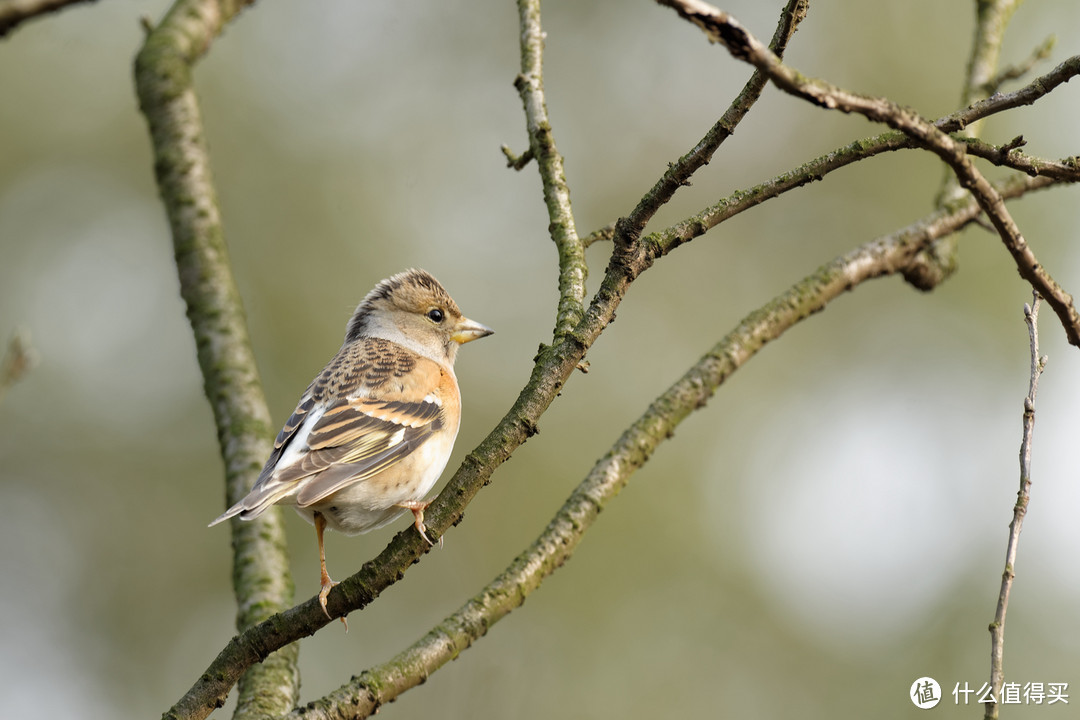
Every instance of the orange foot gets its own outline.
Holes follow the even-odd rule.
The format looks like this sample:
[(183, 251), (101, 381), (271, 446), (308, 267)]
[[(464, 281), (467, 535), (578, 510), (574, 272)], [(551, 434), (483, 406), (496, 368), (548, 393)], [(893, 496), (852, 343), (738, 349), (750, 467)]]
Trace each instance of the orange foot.
[(339, 583), (331, 580), (324, 570), (322, 576), (321, 588), (319, 594), (319, 602), (324, 612), (330, 620), (332, 618), (327, 609), (327, 597), (331, 589)]
[[(332, 588), (338, 584), (330, 578), (326, 569), (325, 554), (323, 539), (326, 521), (323, 515), (318, 512), (314, 512), (313, 518), (316, 531), (320, 558), (321, 582), (321, 588), (318, 596), (321, 607), (328, 618), (333, 619), (327, 608), (327, 597)], [(348, 626), (346, 618), (343, 615), (340, 619), (345, 626), (346, 632), (348, 631)]]
[[(417, 530), (424, 539), (430, 546), (434, 546), (434, 543), (427, 534), (427, 529), (424, 520), (424, 510), (430, 505), (430, 501), (423, 501), (413, 500), (399, 503), (398, 506), (410, 510), (414, 516), (414, 525)], [(443, 539), (440, 535), (439, 543), (440, 549), (443, 545)]]

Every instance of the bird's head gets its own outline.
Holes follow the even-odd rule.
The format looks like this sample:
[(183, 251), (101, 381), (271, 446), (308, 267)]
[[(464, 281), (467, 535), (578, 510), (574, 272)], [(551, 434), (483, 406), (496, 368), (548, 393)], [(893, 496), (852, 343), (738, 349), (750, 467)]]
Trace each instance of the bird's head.
[(464, 316), (453, 299), (433, 276), (423, 270), (410, 269), (385, 279), (375, 286), (358, 306), (348, 324), (345, 341), (346, 345), (362, 337), (379, 337), (402, 345), (439, 362), (453, 363), (460, 345), (493, 334), (493, 330)]

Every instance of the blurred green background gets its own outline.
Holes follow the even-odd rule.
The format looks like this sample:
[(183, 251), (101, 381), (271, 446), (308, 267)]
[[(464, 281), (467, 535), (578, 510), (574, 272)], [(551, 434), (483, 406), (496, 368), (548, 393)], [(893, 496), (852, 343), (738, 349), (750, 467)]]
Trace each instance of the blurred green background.
[[(472, 649), (381, 713), (390, 718), (912, 717), (920, 713), (905, 697), (918, 676), (979, 686), (988, 678), (989, 636), (1014, 498), (1029, 349), (1021, 309), (1031, 296), (997, 239), (975, 228), (963, 234), (960, 274), (928, 296), (892, 278), (865, 284), (763, 351), (680, 429), (602, 515), (570, 563)], [(221, 464), (172, 262), (171, 242), (153, 179), (147, 132), (135, 100), (130, 66), (141, 40), (139, 16), (162, 17), (166, 1), (107, 0), (26, 24), (0, 43), (0, 338), (26, 327), (41, 361), (0, 406), (0, 717), (35, 716), (45, 704), (83, 718), (157, 717), (191, 685), (233, 632), (228, 528), (205, 528), (224, 508)], [(553, 323), (557, 271), (535, 167), (508, 171), (498, 146), (525, 149), (524, 121), (513, 82), (519, 64), (514, 3), (350, 1), (315, 3), (260, 2), (229, 27), (196, 72), (233, 263), (275, 423), (338, 346), (351, 309), (378, 279), (413, 265), (439, 276), (466, 313), (498, 331), (459, 356), (465, 416), (452, 466), (487, 433), (516, 395)], [(302, 643), (303, 700), (315, 698), (411, 643), (467, 599), (524, 548), (624, 427), (741, 317), (837, 254), (925, 215), (943, 176), (937, 160), (909, 150), (860, 163), (730, 221), (660, 262), (638, 281), (590, 356), (592, 373), (574, 376), (532, 440), (501, 468), (445, 542), (368, 610)], [(547, 100), (583, 234), (626, 213), (666, 166), (701, 137), (750, 74), (686, 23), (651, 2), (545, 2)], [(1077, 443), (1080, 360), (1048, 309), (1043, 312), (1043, 351), (1051, 357), (1038, 400), (1033, 497), (1021, 542), (1005, 644), (1008, 681), (1071, 682), (1072, 705), (1006, 710), (1006, 717), (1069, 717), (1080, 700)], [(816, 2), (786, 56), (799, 69), (862, 92), (886, 95), (933, 117), (955, 109), (973, 28), (974, 2)], [(654, 228), (876, 129), (862, 119), (814, 109), (771, 88), (731, 141), (658, 218)], [(1080, 290), (1080, 210), (1075, 189), (1059, 189), (1011, 205), (1032, 247), (1066, 289)], [(1033, 154), (1057, 158), (1080, 152), (1076, 82), (1032, 106), (989, 121), (983, 136), (998, 143), (1024, 133)], [(1041, 73), (1080, 49), (1080, 5), (1048, 0), (1021, 7), (1004, 44), (1003, 62), (1018, 63), (1051, 32), (1059, 45)], [(317, 562), (312, 528), (289, 512), (290, 549), (299, 600), (317, 591)], [(342, 579), (383, 548), (391, 532), (327, 540), (331, 574)], [(724, 5), (761, 38), (771, 36), (781, 3), (740, 0)], [(981, 717), (947, 697), (936, 717)], [(594, 291), (609, 247), (590, 248)]]

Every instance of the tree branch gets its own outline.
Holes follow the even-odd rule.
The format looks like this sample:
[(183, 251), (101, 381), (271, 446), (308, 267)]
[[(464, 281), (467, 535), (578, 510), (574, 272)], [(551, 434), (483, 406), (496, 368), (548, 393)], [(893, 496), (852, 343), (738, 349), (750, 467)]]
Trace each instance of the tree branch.
[(987, 702), (984, 717), (990, 720), (997, 718), (1004, 680), (1003, 655), (1005, 620), (1012, 585), (1019, 538), (1030, 498), (1032, 445), (1036, 396), (1038, 387), (1038, 382), (1047, 362), (1047, 357), (1039, 355), (1038, 316), (1040, 300), (1038, 293), (1033, 293), (1032, 305), (1024, 304), (1025, 322), (1028, 328), (1031, 360), (1030, 364), (1029, 389), (1024, 401), (1022, 441), (1019, 455), (1020, 467), (1020, 485), (1009, 528), (1005, 565), (994, 619), (989, 628), (991, 636), (991, 685), (996, 702)]
[[(980, 0), (975, 3), (976, 11), (975, 36), (961, 100), (962, 104), (969, 104), (974, 101), (988, 96), (996, 79), (1002, 45), (1006, 28), (1016, 10), (1025, 0)], [(970, 137), (978, 137), (978, 131), (973, 128)]]
[(972, 192), (1012, 256), (1021, 276), (1044, 297), (1058, 315), (1070, 343), (1080, 348), (1080, 318), (1071, 296), (1057, 284), (1034, 255), (993, 186), (974, 166), (967, 157), (964, 144), (947, 135), (913, 111), (899, 106), (887, 99), (862, 95), (848, 91), (821, 80), (809, 78), (781, 63), (780, 59), (729, 15), (697, 0), (656, 0), (661, 4), (673, 7), (682, 16), (702, 28), (710, 39), (722, 43), (733, 57), (750, 63), (767, 74), (771, 81), (784, 91), (825, 108), (858, 113), (873, 121), (885, 124), (902, 132), (919, 145), (939, 156), (956, 174), (962, 187)]
[[(990, 95), (989, 85), (998, 65), (1001, 45), (1007, 25), (1014, 11), (1022, 0), (989, 0), (976, 3), (976, 15), (975, 32), (961, 96), (961, 105), (969, 105)], [(959, 261), (957, 238), (950, 236), (926, 249), (913, 265), (905, 278), (914, 286), (921, 289), (934, 286), (957, 270)], [(935, 205), (942, 207), (964, 195), (964, 191), (951, 169), (946, 168)], [(978, 139), (982, 122), (975, 122), (961, 129), (958, 135), (968, 139)]]
[(60, 11), (72, 5), (92, 1), (90, 0), (7, 0), (0, 5), (0, 37), (5, 36), (20, 24), (41, 15)]
[[(665, 254), (733, 216), (789, 191), (821, 179), (828, 173), (882, 153), (919, 147), (914, 140), (898, 131), (890, 131), (850, 143), (765, 182), (729, 196), (676, 224), (652, 234), (649, 239), (657, 248), (658, 254)], [(997, 95), (950, 114), (936, 121), (935, 126), (943, 132), (954, 132), (981, 118), (1021, 106), (1031, 105), (1060, 85), (1080, 73), (1080, 56), (1074, 56), (1014, 93)], [(1080, 166), (1074, 157), (1056, 163), (1016, 152), (1015, 140), (1000, 148), (971, 139), (968, 143), (970, 152), (999, 165), (1016, 169), (1033, 176), (1043, 174), (1064, 182), (1080, 182)], [(612, 223), (586, 237), (586, 244), (612, 239), (615, 227)], [(916, 284), (920, 289), (930, 290), (934, 284)], [(917, 261), (905, 271), (905, 278), (911, 283), (910, 271)], [(939, 282), (945, 277), (937, 276), (935, 282)]]
[(520, 155), (515, 155), (509, 146), (503, 144), (500, 149), (507, 160), (507, 167), (519, 171), (525, 168), (533, 158), (533, 154), (531, 148), (526, 150)]
[[(181, 291), (196, 343), (205, 392), (213, 410), (225, 469), (228, 505), (242, 497), (251, 486), (270, 451), (271, 423), (250, 345), (241, 300), (231, 272), (199, 109), (190, 70), (222, 28), (247, 3), (206, 0), (179, 0), (157, 28), (152, 29), (135, 61), (135, 79), (142, 111), (148, 123), (153, 144), (157, 180), (171, 228)], [(233, 522), (234, 586), (238, 604), (237, 627), (244, 630), (292, 605), (293, 588), (288, 566), (281, 510), (275, 509), (252, 523)], [(295, 706), (298, 688), (297, 648), (293, 646), (247, 674), (241, 683), (237, 717), (278, 714)], [(225, 700), (222, 694), (210, 700), (189, 692), (165, 717), (203, 717)], [(217, 679), (205, 678), (199, 682), (214, 683)]]
[[(625, 244), (637, 239), (656, 212), (671, 199), (677, 190), (688, 183), (691, 176), (704, 165), (708, 164), (715, 152), (724, 141), (733, 134), (738, 125), (757, 101), (768, 81), (767, 75), (756, 69), (739, 94), (722, 116), (692, 149), (669, 166), (663, 175), (638, 203), (628, 216), (619, 220), (615, 226), (615, 242)], [(808, 0), (788, 0), (770, 44), (772, 51), (781, 57), (808, 9)]]
[(966, 145), (966, 153), (985, 159), (998, 166), (1016, 169), (1031, 176), (1044, 175), (1065, 182), (1077, 182), (1080, 178), (1080, 163), (1075, 156), (1059, 161), (1054, 161), (1027, 155), (1018, 150), (1026, 143), (1022, 135), (1001, 146), (995, 146), (977, 139), (958, 138)]
[[(292, 720), (352, 720), (369, 717), (381, 706), (421, 683), (484, 636), (493, 625), (520, 606), (543, 581), (569, 559), (603, 508), (625, 487), (632, 475), (693, 411), (704, 407), (720, 385), (763, 347), (802, 320), (823, 309), (833, 299), (865, 281), (901, 272), (921, 248), (945, 235), (954, 233), (979, 216), (980, 208), (971, 198), (950, 210), (942, 210), (906, 228), (870, 242), (820, 268), (763, 307), (751, 313), (656, 400), (620, 437), (587, 475), (548, 524), (544, 532), (499, 575), (481, 591), (412, 646), (385, 663), (370, 668), (324, 698), (308, 704), (287, 716)], [(1023, 179), (1006, 182), (1000, 192), (1011, 198), (1053, 184), (1047, 178)]]
[[(584, 266), (560, 163), (543, 106), (541, 77), (530, 70), (531, 76), (518, 83), (530, 122), (530, 147), (541, 169), (553, 232), (560, 254), (560, 308), (551, 346), (543, 346), (536, 359), (531, 376), (512, 407), (489, 434), (468, 456), (427, 511), (428, 533), (438, 537), (460, 520), (465, 507), (505, 460), (536, 431), (539, 420), (596, 339), (612, 320), (630, 284), (662, 253), (654, 240), (617, 243), (599, 288), (579, 320), (569, 327), (584, 295)], [(318, 630), (329, 622), (314, 597), (299, 606), (281, 613), (245, 631), (226, 646), (193, 687), (185, 704), (189, 717), (204, 717), (207, 709), (221, 702), (241, 673), (276, 650)], [(376, 557), (329, 593), (328, 610), (335, 617), (363, 608), (407, 571), (429, 548), (415, 533), (402, 532)], [(523, 68), (537, 68), (543, 41), (535, 4), (524, 0), (520, 4), (522, 24)], [(1047, 177), (1019, 180), (1014, 187), (1032, 189), (1053, 184)], [(955, 217), (967, 212), (966, 223), (979, 215), (978, 206), (973, 202), (952, 210)]]
[(996, 93), (1007, 82), (1023, 77), (1033, 69), (1035, 65), (1049, 57), (1056, 43), (1056, 37), (1051, 35), (1032, 51), (1028, 58), (1019, 64), (1006, 67), (982, 86), (980, 94), (983, 97), (988, 97)]
[(540, 0), (518, 0), (521, 67), (514, 84), (523, 102), (531, 154), (537, 161), (550, 222), (549, 230), (558, 250), (559, 266), (559, 302), (554, 337), (558, 339), (570, 331), (580, 321), (584, 311), (585, 283), (588, 274), (583, 245), (577, 233), (571, 208), (570, 193), (566, 181), (562, 157), (557, 150), (552, 129), (549, 121), (543, 87), (543, 56), (544, 34), (540, 23)]
[[(853, 142), (763, 183), (737, 192), (672, 226), (652, 234), (648, 239), (656, 245), (660, 254), (666, 254), (677, 247), (698, 237), (722, 222), (779, 195), (823, 178), (826, 174), (881, 153), (917, 147), (916, 142), (901, 132), (890, 131), (873, 137)], [(1051, 73), (1036, 80), (1024, 89), (1009, 95), (1001, 95), (939, 119), (935, 125), (945, 133), (961, 128), (966, 122), (1015, 107), (1019, 98), (1024, 97), (1024, 104), (1029, 104), (1048, 92), (1066, 79), (1080, 73), (1080, 55), (1063, 63)], [(1058, 162), (1028, 156), (1016, 151), (1015, 140), (1000, 148), (977, 140), (967, 140), (969, 151), (996, 164), (1020, 170), (1031, 176), (1043, 175), (1067, 183), (1080, 182), (1080, 165), (1074, 157)], [(589, 236), (590, 243), (610, 238), (610, 225)], [(933, 285), (916, 284), (920, 289), (929, 290)], [(906, 280), (911, 267), (922, 262), (917, 259), (905, 272)]]

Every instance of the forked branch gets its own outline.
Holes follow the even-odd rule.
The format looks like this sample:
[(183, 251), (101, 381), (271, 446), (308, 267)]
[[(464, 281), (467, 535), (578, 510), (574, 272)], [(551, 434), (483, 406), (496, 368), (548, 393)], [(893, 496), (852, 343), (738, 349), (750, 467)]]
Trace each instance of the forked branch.
[(967, 156), (965, 144), (943, 132), (911, 109), (902, 107), (887, 99), (857, 94), (821, 80), (810, 78), (785, 64), (762, 43), (728, 14), (698, 0), (655, 0), (660, 4), (672, 7), (683, 17), (701, 28), (710, 40), (723, 44), (732, 56), (751, 64), (763, 72), (783, 91), (825, 108), (857, 113), (902, 132), (917, 144), (939, 156), (955, 173), (961, 186), (972, 193), (1012, 256), (1020, 274), (1054, 309), (1071, 344), (1080, 347), (1080, 318), (1071, 295), (1058, 285), (1035, 256), (992, 184), (977, 170)]

